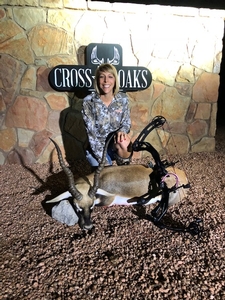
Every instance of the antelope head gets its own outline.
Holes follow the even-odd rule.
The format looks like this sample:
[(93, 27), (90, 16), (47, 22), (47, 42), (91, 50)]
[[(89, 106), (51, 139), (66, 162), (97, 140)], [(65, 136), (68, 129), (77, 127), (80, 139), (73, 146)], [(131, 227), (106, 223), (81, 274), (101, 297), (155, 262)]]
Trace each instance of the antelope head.
[(93, 186), (88, 179), (80, 178), (75, 182), (74, 177), (70, 169), (66, 165), (63, 159), (61, 151), (58, 145), (54, 140), (50, 139), (54, 144), (56, 148), (60, 165), (65, 173), (68, 179), (69, 187), (69, 191), (73, 198), (73, 206), (77, 215), (79, 219), (78, 223), (81, 229), (88, 230), (92, 230), (93, 224), (91, 218), (91, 214), (94, 208), (95, 202), (95, 197), (99, 184), (99, 179), (100, 173), (104, 167), (108, 145), (110, 141), (114, 134), (111, 134), (109, 138), (108, 138), (104, 147), (102, 159), (99, 165), (94, 174)]

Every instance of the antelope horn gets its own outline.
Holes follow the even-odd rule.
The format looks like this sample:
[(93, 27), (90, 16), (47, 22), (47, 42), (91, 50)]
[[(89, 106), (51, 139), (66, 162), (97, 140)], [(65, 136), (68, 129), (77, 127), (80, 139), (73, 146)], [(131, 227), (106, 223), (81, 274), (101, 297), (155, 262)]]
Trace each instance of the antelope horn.
[(73, 197), (78, 201), (82, 199), (82, 194), (76, 189), (73, 175), (70, 169), (66, 166), (64, 161), (62, 155), (61, 151), (58, 145), (55, 141), (50, 138), (50, 139), (53, 143), (54, 144), (57, 151), (59, 161), (60, 165), (67, 176), (69, 184), (69, 190)]
[(99, 179), (100, 173), (104, 167), (108, 146), (111, 140), (115, 133), (116, 132), (113, 132), (109, 134), (106, 140), (105, 146), (104, 146), (102, 158), (100, 163), (96, 171), (95, 170), (94, 179), (93, 187), (90, 187), (88, 194), (90, 197), (90, 198), (94, 199), (96, 193), (99, 185)]

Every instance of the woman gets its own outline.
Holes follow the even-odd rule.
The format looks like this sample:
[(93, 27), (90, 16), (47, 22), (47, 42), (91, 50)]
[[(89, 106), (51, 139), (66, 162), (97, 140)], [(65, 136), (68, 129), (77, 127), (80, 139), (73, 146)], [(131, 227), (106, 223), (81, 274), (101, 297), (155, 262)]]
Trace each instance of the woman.
[(112, 165), (112, 160), (116, 160), (118, 165), (129, 164), (132, 156), (132, 145), (128, 134), (130, 130), (131, 122), (130, 118), (129, 101), (126, 94), (119, 92), (119, 85), (117, 71), (113, 65), (107, 64), (102, 64), (97, 68), (94, 83), (95, 92), (84, 98), (82, 112), (89, 140), (90, 148), (87, 152), (87, 158), (92, 166), (97, 166), (101, 160), (106, 139), (109, 133), (118, 130), (117, 134), (115, 135), (113, 143), (108, 147), (107, 160), (108, 164)]

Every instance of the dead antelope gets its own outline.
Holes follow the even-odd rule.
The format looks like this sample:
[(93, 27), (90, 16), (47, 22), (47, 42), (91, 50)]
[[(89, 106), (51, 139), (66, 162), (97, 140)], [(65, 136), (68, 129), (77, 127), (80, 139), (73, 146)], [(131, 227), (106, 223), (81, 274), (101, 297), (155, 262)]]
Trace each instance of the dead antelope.
[(147, 205), (161, 201), (162, 197), (161, 187), (158, 185), (164, 184), (166, 185), (168, 191), (168, 204), (171, 205), (180, 201), (187, 195), (184, 187), (188, 182), (186, 175), (182, 170), (172, 167), (165, 168), (165, 175), (160, 180), (160, 184), (156, 181), (157, 174), (157, 170), (141, 165), (129, 165), (104, 167), (106, 153), (109, 141), (106, 143), (103, 154), (102, 160), (96, 171), (85, 178), (80, 177), (75, 181), (72, 173), (69, 168), (65, 165), (60, 149), (55, 141), (51, 140), (55, 145), (58, 155), (60, 165), (68, 177), (69, 185), (69, 190), (53, 199), (46, 202), (47, 203), (56, 203), (73, 196), (73, 202), (75, 211), (79, 219), (78, 223), (81, 228), (89, 231), (93, 226), (91, 219), (91, 213), (95, 205), (100, 206), (125, 205), (131, 205), (140, 204)]

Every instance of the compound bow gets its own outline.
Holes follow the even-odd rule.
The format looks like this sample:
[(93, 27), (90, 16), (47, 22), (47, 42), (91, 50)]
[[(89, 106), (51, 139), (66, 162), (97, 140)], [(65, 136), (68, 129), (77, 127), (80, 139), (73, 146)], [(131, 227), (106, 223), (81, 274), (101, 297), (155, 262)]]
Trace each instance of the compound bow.
[(175, 231), (180, 232), (187, 232), (194, 236), (195, 235), (199, 236), (203, 229), (202, 224), (202, 220), (198, 218), (191, 222), (188, 226), (178, 227), (173, 227), (165, 224), (162, 220), (168, 209), (169, 203), (169, 194), (175, 191), (180, 188), (190, 188), (190, 184), (182, 185), (178, 185), (176, 181), (176, 183), (173, 187), (169, 188), (164, 180), (166, 176), (170, 176), (167, 171), (166, 168), (170, 166), (174, 166), (176, 162), (169, 162), (166, 160), (162, 161), (158, 152), (152, 145), (144, 140), (152, 130), (162, 127), (165, 124), (166, 120), (163, 116), (156, 116), (141, 132), (137, 138), (134, 142), (132, 146), (134, 151), (138, 152), (141, 151), (148, 151), (152, 156), (154, 160), (155, 164), (151, 166), (153, 170), (150, 176), (150, 181), (148, 191), (149, 192), (139, 197), (137, 201), (138, 205), (143, 205), (147, 203), (152, 197), (152, 191), (156, 186), (158, 190), (158, 194), (162, 194), (161, 200), (157, 206), (151, 211), (151, 215), (146, 215), (147, 219), (151, 221), (160, 228), (164, 228)]

